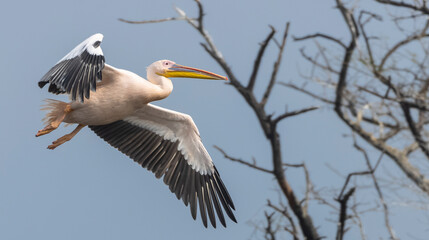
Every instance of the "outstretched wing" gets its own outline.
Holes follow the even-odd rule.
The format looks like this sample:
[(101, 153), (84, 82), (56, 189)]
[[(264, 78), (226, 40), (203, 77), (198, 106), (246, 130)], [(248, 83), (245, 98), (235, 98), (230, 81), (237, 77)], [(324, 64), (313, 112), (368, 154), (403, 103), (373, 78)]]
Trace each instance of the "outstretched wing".
[(153, 172), (157, 178), (164, 176), (164, 181), (179, 200), (181, 198), (187, 207), (189, 203), (192, 216), (196, 220), (197, 200), (204, 226), (207, 227), (207, 214), (212, 225), (216, 227), (215, 210), (222, 225), (226, 227), (225, 220), (221, 205), (228, 216), (236, 223), (235, 217), (231, 209), (235, 209), (233, 202), (218, 173), (201, 141), (198, 130), (192, 119), (189, 115), (183, 114), (149, 104), (138, 111), (132, 116), (110, 124), (98, 126), (89, 126), (97, 135), (144, 167)]
[(100, 45), (103, 39), (103, 35), (99, 33), (93, 35), (81, 43), (77, 46), (46, 73), (38, 83), (39, 87), (42, 88), (48, 83), (50, 83), (49, 92), (56, 94), (66, 93), (70, 94), (73, 101), (78, 99), (82, 102), (84, 101), (84, 97), (88, 99), (90, 98), (90, 90), (96, 91), (96, 81), (102, 79), (102, 74), (101, 72), (104, 67), (105, 61)]

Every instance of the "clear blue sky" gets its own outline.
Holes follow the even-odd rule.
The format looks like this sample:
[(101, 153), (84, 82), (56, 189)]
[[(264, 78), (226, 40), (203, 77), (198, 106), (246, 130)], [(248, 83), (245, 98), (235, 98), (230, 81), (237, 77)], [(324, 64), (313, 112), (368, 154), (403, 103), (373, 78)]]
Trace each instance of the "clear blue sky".
[[(175, 0), (162, 1), (134, 0), (116, 1), (10, 1), (3, 3), (0, 12), (1, 37), (0, 42), (0, 70), (2, 74), (0, 93), (0, 107), (2, 114), (0, 121), (0, 240), (31, 239), (104, 239), (256, 239), (251, 223), (262, 220), (267, 197), (278, 199), (272, 177), (226, 160), (212, 146), (217, 145), (225, 149), (230, 155), (248, 159), (255, 157), (261, 166), (270, 167), (270, 149), (251, 111), (231, 87), (220, 82), (179, 79), (173, 80), (174, 90), (170, 97), (156, 104), (191, 115), (199, 128), (202, 138), (235, 202), (238, 224), (227, 222), (229, 228), (205, 229), (199, 219), (193, 220), (188, 209), (168, 189), (164, 183), (104, 142), (87, 129), (83, 130), (70, 142), (52, 151), (45, 149), (52, 141), (73, 129), (61, 127), (51, 134), (36, 139), (34, 135), (42, 126), (43, 112), (39, 111), (43, 98), (66, 100), (66, 96), (55, 96), (37, 88), (37, 82), (46, 71), (76, 45), (92, 34), (99, 32), (105, 35), (102, 47), (108, 64), (126, 69), (145, 77), (145, 67), (158, 59), (170, 59), (180, 64), (202, 68), (221, 74), (225, 74), (199, 45), (201, 37), (183, 22), (171, 22), (152, 25), (132, 25), (119, 22), (118, 17), (133, 20), (165, 18), (176, 15), (172, 5), (179, 6), (192, 16), (197, 11), (193, 1)], [(340, 15), (334, 7), (334, 1), (307, 0), (299, 1), (231, 1), (203, 1), (206, 12), (206, 26), (238, 78), (246, 80), (249, 76), (258, 45), (269, 31), (268, 24), (282, 30), (286, 21), (291, 21), (291, 34), (298, 35), (320, 31), (347, 37)], [(351, 141), (341, 135), (349, 132), (328, 108), (285, 121), (279, 129), (282, 135), (284, 158), (291, 163), (306, 162), (316, 187), (326, 196), (336, 196), (325, 189), (342, 186), (343, 179), (328, 169), (327, 164), (343, 171), (365, 168), (363, 160), (351, 147)], [(405, 232), (413, 232), (413, 236), (421, 237), (427, 234), (428, 219), (426, 213), (397, 204), (393, 206), (392, 224), (404, 239), (411, 237)], [(291, 109), (321, 104), (277, 85), (268, 107), (272, 112), (281, 113), (286, 105)], [(279, 77), (280, 81), (300, 81), (299, 70), (308, 72), (308, 67), (300, 59), (298, 51), (303, 45), (289, 41)], [(330, 209), (313, 203), (310, 212), (321, 234), (331, 239), (337, 226), (331, 221), (337, 219)], [(380, 214), (367, 214), (364, 218), (366, 231), (372, 239), (388, 237)], [(277, 50), (271, 47), (263, 64), (257, 87), (265, 87)], [(299, 171), (288, 171), (288, 177), (300, 197), (304, 191), (303, 176)], [(381, 165), (392, 174), (402, 176), (386, 158)], [(348, 234), (351, 240), (360, 237), (355, 227)], [(370, 207), (374, 200), (359, 192), (360, 196)]]

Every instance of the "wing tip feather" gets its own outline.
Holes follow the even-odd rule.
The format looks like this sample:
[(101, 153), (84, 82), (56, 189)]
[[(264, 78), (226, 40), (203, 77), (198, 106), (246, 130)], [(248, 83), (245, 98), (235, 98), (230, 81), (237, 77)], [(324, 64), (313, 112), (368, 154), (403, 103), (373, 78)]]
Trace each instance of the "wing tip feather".
[[(159, 135), (141, 126), (136, 125), (126, 120), (121, 120), (109, 125), (95, 126), (89, 126), (97, 135), (141, 165), (145, 166), (154, 173), (157, 178), (163, 177), (164, 183), (169, 186), (171, 192), (175, 194), (178, 199), (182, 199), (185, 205), (189, 205), (192, 218), (196, 221), (198, 209), (199, 208), (201, 219), (205, 228), (208, 228), (208, 217), (212, 226), (216, 229), (216, 217), (223, 227), (227, 227), (223, 211), (233, 222), (238, 223), (233, 211), (235, 207), (229, 194), (221, 179), (215, 165), (207, 175), (195, 170), (183, 156), (183, 154), (177, 149), (179, 141), (173, 141), (164, 139)], [(145, 159), (139, 159), (145, 156), (154, 158), (150, 161), (157, 161), (155, 162), (145, 162)], [(162, 160), (157, 159), (161, 151), (152, 148), (158, 148), (162, 145)], [(159, 141), (161, 139), (159, 144), (143, 144), (150, 141), (151, 143)], [(140, 141), (138, 146), (135, 145), (135, 141)], [(144, 148), (141, 150), (135, 150), (140, 148)]]

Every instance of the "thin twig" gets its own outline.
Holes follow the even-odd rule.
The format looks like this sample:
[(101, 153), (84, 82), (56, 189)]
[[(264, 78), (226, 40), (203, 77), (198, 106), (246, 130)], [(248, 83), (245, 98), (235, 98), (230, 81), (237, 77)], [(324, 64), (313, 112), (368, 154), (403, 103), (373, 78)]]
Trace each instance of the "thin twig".
[[(428, 8), (424, 5), (423, 5), (420, 7), (407, 3), (403, 1), (399, 2), (400, 1), (384, 0), (375, 0), (378, 2), (384, 4), (392, 5), (392, 6), (409, 8), (410, 9), (421, 12), (425, 14), (429, 14), (429, 8)], [(426, 0), (422, 1), (424, 2)]]
[(406, 38), (393, 45), (393, 46), (385, 55), (382, 59), (378, 67), (379, 72), (384, 70), (384, 66), (387, 61), (389, 58), (391, 56), (401, 47), (407, 44), (416, 40), (418, 40), (425, 37), (429, 37), (429, 33), (418, 33), (420, 34), (413, 35)]
[(273, 174), (273, 171), (257, 166), (256, 163), (252, 163), (236, 158), (229, 156), (224, 150), (219, 147), (215, 145), (214, 144), (214, 148), (215, 148), (223, 154), (225, 158), (226, 158), (234, 162), (237, 162), (245, 165), (260, 171), (268, 173)]
[(320, 33), (316, 33), (314, 34), (308, 35), (300, 37), (293, 36), (294, 41), (300, 41), (315, 38), (319, 37), (322, 38), (332, 41), (338, 44), (345, 49), (347, 48), (345, 44), (340, 40), (331, 36), (330, 36), (326, 34)]
[(273, 87), (276, 81), (277, 73), (278, 73), (282, 58), (284, 50), (286, 44), (286, 40), (288, 35), (290, 23), (288, 22), (286, 25), (284, 33), (281, 44), (279, 48), (279, 51), (277, 59), (275, 63), (274, 64), (271, 76), (270, 81), (261, 100), (260, 104), (263, 106), (266, 104), (271, 93)]
[(279, 83), (279, 84), (289, 88), (291, 88), (298, 91), (303, 93), (316, 99), (329, 104), (335, 104), (335, 102), (326, 98), (320, 96), (314, 93), (299, 87), (295, 85), (290, 83), (280, 82)]
[(313, 106), (314, 107), (310, 107), (299, 110), (284, 113), (278, 116), (272, 120), (274, 124), (276, 124), (282, 120), (289, 117), (295, 116), (301, 114), (318, 109), (319, 109), (319, 107)]
[(364, 175), (372, 174), (371, 173), (370, 171), (362, 171), (358, 172), (354, 172), (349, 174), (348, 175), (344, 184), (337, 199), (342, 199), (343, 197), (344, 192), (347, 187), (348, 184), (351, 178), (351, 177), (355, 176)]
[(259, 50), (254, 62), (253, 68), (247, 87), (251, 92), (253, 90), (257, 75), (261, 62), (261, 60), (264, 54), (266, 48), (268, 44), (273, 37), (276, 31), (272, 26), (270, 26), (271, 30), (271, 31), (263, 42), (261, 43), (260, 44)]
[[(158, 23), (170, 21), (174, 21), (187, 20), (183, 17), (171, 17), (169, 18), (160, 19), (154, 20), (147, 20), (137, 21), (127, 20), (120, 18), (118, 20), (126, 23), (135, 24), (141, 24)], [(194, 20), (196, 19), (191, 19)]]
[(267, 206), (273, 209), (283, 215), (289, 222), (291, 226), (292, 230), (285, 228), (286, 231), (290, 233), (293, 237), (294, 240), (299, 240), (298, 233), (295, 223), (293, 219), (288, 212), (286, 207), (285, 207), (282, 209), (281, 209), (277, 206), (273, 205), (270, 200), (267, 200)]
[(356, 205), (355, 205), (351, 207), (351, 209), (354, 215), (354, 218), (357, 219), (357, 224), (359, 228), (360, 233), (362, 240), (366, 240), (366, 238), (363, 224), (361, 219), (356, 209)]
[(391, 238), (391, 239), (395, 240), (398, 239), (395, 234), (389, 220), (389, 210), (387, 204), (384, 199), (381, 189), (375, 176), (375, 171), (381, 160), (384, 154), (383, 152), (381, 153), (379, 158), (374, 168), (372, 166), (367, 153), (366, 150), (361, 147), (357, 144), (356, 139), (354, 139), (354, 147), (361, 152), (364, 156), (365, 161), (370, 172), (370, 174), (381, 203), (383, 207), (384, 217), (386, 227)]
[(265, 217), (267, 222), (267, 226), (265, 228), (265, 239), (270, 240), (275, 240), (276, 238), (276, 234), (277, 230), (275, 229), (273, 229), (273, 218), (274, 212), (270, 214), (269, 214), (266, 212), (264, 212)]

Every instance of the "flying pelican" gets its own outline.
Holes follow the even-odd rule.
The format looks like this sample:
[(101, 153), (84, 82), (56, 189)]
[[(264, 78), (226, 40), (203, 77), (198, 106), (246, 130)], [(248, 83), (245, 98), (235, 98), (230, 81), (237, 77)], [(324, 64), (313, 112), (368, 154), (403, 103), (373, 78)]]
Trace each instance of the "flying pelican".
[(179, 65), (169, 60), (156, 61), (147, 68), (147, 81), (134, 73), (105, 64), (105, 59), (100, 45), (104, 36), (99, 33), (90, 37), (78, 45), (45, 74), (38, 83), (40, 89), (49, 84), (49, 92), (56, 94), (67, 93), (71, 99), (70, 103), (49, 99), (44, 109), (49, 111), (45, 117), (46, 127), (38, 131), (36, 137), (47, 134), (59, 127), (62, 122), (79, 124), (73, 131), (53, 142), (48, 148), (53, 149), (70, 140), (86, 125), (97, 135), (142, 166), (155, 174), (157, 178), (164, 176), (164, 181), (178, 199), (182, 199), (185, 205), (189, 204), (192, 217), (196, 219), (198, 201), (202, 223), (207, 227), (207, 214), (213, 227), (216, 227), (215, 210), (221, 224), (226, 227), (223, 209), (232, 221), (237, 222), (232, 211), (236, 209), (232, 200), (210, 156), (202, 143), (197, 127), (189, 115), (152, 105), (150, 102), (163, 99), (169, 96), (173, 89), (172, 81), (168, 78), (181, 77), (220, 80), (227, 80), (227, 78), (204, 70)]

